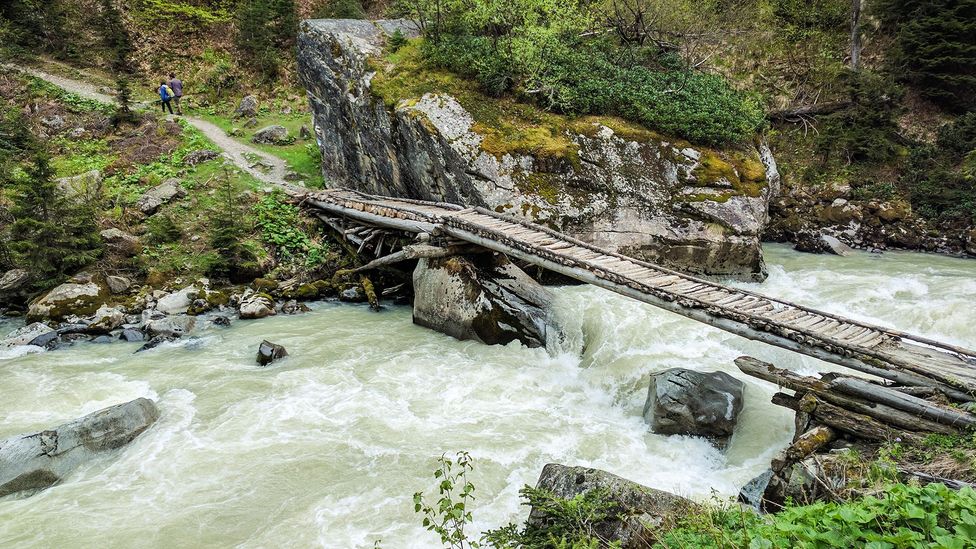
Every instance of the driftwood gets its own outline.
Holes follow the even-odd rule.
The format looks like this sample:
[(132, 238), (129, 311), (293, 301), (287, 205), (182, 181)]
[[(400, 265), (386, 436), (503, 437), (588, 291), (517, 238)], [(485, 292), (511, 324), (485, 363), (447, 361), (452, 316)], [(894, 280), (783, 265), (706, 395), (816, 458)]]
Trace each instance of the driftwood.
[(771, 461), (771, 468), (774, 472), (778, 472), (783, 469), (786, 465), (799, 461), (813, 454), (836, 438), (836, 432), (829, 427), (823, 426), (817, 426), (801, 434), (796, 438), (792, 444), (778, 453)]
[(966, 482), (953, 479), (949, 479), (921, 472), (911, 471), (905, 469), (899, 468), (898, 473), (903, 477), (918, 479), (924, 483), (941, 483), (954, 490), (959, 490), (965, 487), (968, 487), (976, 489), (976, 485)]
[(424, 244), (415, 244), (406, 246), (401, 250), (380, 258), (371, 261), (365, 265), (351, 269), (344, 269), (336, 272), (336, 276), (344, 276), (357, 273), (368, 270), (372, 270), (408, 260), (424, 258), (436, 258), (459, 254), (461, 250), (457, 248), (445, 248)]
[(881, 442), (891, 441), (918, 442), (922, 437), (907, 431), (895, 429), (871, 417), (844, 409), (820, 399), (809, 392), (801, 398), (799, 402), (800, 409), (811, 414), (816, 421), (820, 423), (850, 434), (857, 438), (870, 441)]
[(976, 426), (976, 416), (965, 412), (934, 404), (914, 396), (892, 390), (861, 380), (853, 378), (838, 378), (830, 383), (831, 387), (847, 394), (877, 402), (947, 425), (967, 428)]
[[(788, 370), (777, 368), (773, 365), (748, 356), (736, 358), (735, 363), (743, 373), (801, 393), (811, 393), (823, 400), (851, 411), (871, 417), (897, 428), (914, 431), (927, 431), (946, 434), (956, 434), (960, 430), (953, 426), (922, 418), (916, 414), (879, 403), (873, 399), (861, 399), (842, 394), (832, 389), (832, 385), (839, 379), (854, 379), (852, 378), (838, 378), (830, 382), (816, 378), (800, 376)], [(901, 394), (885, 387), (869, 384), (879, 390)]]

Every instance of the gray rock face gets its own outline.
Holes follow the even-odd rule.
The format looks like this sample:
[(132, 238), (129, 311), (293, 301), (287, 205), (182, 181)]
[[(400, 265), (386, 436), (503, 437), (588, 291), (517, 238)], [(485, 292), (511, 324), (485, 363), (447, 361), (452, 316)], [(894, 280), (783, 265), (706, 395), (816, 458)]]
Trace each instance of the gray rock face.
[(79, 175), (56, 179), (60, 189), (69, 195), (89, 195), (96, 192), (100, 189), (104, 178), (102, 173), (98, 170), (93, 170)]
[(137, 207), (146, 215), (152, 215), (163, 205), (177, 198), (181, 198), (186, 196), (186, 192), (181, 185), (179, 180), (174, 178), (165, 181), (149, 190), (141, 197), (137, 203)]
[(112, 294), (122, 294), (128, 291), (132, 285), (132, 281), (126, 277), (118, 276), (106, 276), (106, 283)]
[[(677, 517), (696, 507), (692, 501), (672, 494), (647, 487), (604, 471), (582, 467), (573, 467), (556, 464), (549, 464), (544, 467), (537, 484), (537, 488), (547, 490), (559, 499), (569, 499), (592, 490), (602, 490), (605, 494), (606, 500), (614, 504), (614, 509), (608, 513), (611, 518), (595, 525), (593, 535), (608, 542), (618, 541), (624, 549), (650, 547), (650, 541), (654, 539), (653, 530), (660, 525), (669, 517)], [(527, 524), (533, 528), (545, 528), (549, 519), (543, 510), (532, 508)]]
[(29, 292), (30, 274), (26, 269), (13, 269), (3, 273), (0, 277), (0, 306), (16, 303), (26, 298)]
[(283, 346), (263, 340), (259, 347), (256, 358), (257, 363), (261, 366), (266, 366), (279, 359), (289, 355)]
[(152, 425), (159, 418), (159, 411), (151, 400), (140, 398), (133, 401), (107, 408), (52, 429), (33, 434), (17, 436), (0, 441), (0, 497), (21, 491), (42, 489), (62, 481), (72, 470), (102, 454), (126, 445)]
[(678, 368), (674, 368), (651, 376), (647, 399), (645, 403), (643, 414), (653, 431), (660, 434), (703, 436), (715, 442), (720, 448), (724, 448), (733, 433), (737, 418), (743, 406), (742, 394), (744, 386), (742, 382), (723, 372), (704, 373)]
[(111, 228), (101, 231), (100, 236), (106, 243), (110, 249), (128, 257), (135, 256), (141, 252), (142, 246), (139, 238), (131, 234), (125, 232), (117, 228)]
[(253, 118), (257, 115), (259, 104), (258, 98), (253, 95), (248, 95), (243, 98), (235, 112), (235, 118)]
[(252, 142), (259, 144), (267, 144), (272, 145), (285, 144), (289, 142), (289, 136), (288, 131), (285, 127), (278, 125), (272, 125), (259, 130), (252, 136)]
[(558, 137), (567, 143), (565, 154), (486, 151), (487, 133), (453, 96), (435, 93), (403, 101), (391, 108), (372, 93), (371, 82), (377, 74), (368, 60), (380, 54), (382, 42), (391, 30), (404, 27), (410, 36), (409, 23), (394, 21), (321, 20), (304, 22), (298, 44), (299, 76), (309, 92), (327, 182), (371, 193), (484, 207), (542, 223), (599, 246), (694, 273), (729, 275), (747, 279), (762, 279), (765, 275), (759, 234), (768, 220), (767, 205), (780, 179), (768, 150), (715, 151), (671, 139), (606, 118), (594, 118), (567, 124)]
[(479, 254), (469, 256), (454, 256), (436, 259), (420, 259), (413, 274), (414, 296), (413, 322), (459, 339), (480, 341), (487, 344), (505, 344), (517, 340), (530, 347), (545, 347), (547, 338), (559, 336), (560, 331), (549, 318), (552, 295), (501, 254)]

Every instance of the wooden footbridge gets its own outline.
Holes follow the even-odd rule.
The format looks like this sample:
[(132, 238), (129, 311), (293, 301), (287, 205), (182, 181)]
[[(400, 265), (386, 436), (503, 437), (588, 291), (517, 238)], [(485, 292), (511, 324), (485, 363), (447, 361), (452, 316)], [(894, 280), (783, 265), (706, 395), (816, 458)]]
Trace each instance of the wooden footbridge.
[(459, 205), (373, 196), (349, 190), (337, 189), (302, 193), (303, 204), (318, 211), (320, 217), (334, 225), (337, 218), (353, 221), (360, 230), (386, 229), (430, 236), (431, 243), (460, 241), (496, 251), (667, 310), (729, 332), (884, 378), (905, 386), (936, 386), (956, 401), (976, 400), (976, 352), (922, 337), (850, 319), (688, 275), (599, 248), (541, 226), (479, 208), (465, 208)]

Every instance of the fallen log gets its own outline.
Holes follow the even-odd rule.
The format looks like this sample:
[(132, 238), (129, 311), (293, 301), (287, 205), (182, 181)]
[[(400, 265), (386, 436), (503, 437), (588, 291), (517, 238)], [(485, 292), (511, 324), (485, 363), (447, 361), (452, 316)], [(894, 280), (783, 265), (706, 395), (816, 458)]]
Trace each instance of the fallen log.
[[(833, 376), (831, 381), (798, 375), (788, 370), (777, 368), (773, 365), (748, 356), (736, 358), (735, 363), (743, 373), (801, 393), (813, 393), (823, 400), (856, 413), (863, 414), (895, 427), (912, 431), (926, 431), (947, 434), (955, 434), (960, 431), (957, 427), (922, 418), (915, 414), (867, 399), (854, 398), (846, 394), (841, 394), (831, 389), (831, 384), (838, 379), (857, 379), (851, 377)], [(880, 386), (874, 386), (883, 391), (894, 391)]]
[(894, 429), (883, 423), (865, 415), (850, 411), (825, 401), (808, 392), (800, 399), (799, 404), (800, 409), (811, 414), (817, 422), (854, 436), (860, 439), (879, 442), (893, 441), (910, 442), (919, 442), (922, 438), (916, 433)]
[(433, 258), (444, 257), (457, 254), (462, 251), (457, 248), (445, 248), (424, 244), (415, 244), (406, 246), (401, 250), (380, 258), (371, 261), (365, 265), (351, 269), (344, 269), (336, 271), (335, 276), (344, 276), (354, 274), (368, 270), (372, 270), (389, 265), (408, 260), (424, 258)]
[(925, 483), (941, 483), (954, 490), (959, 490), (965, 487), (968, 487), (976, 489), (976, 485), (966, 482), (953, 479), (949, 479), (921, 472), (911, 471), (905, 469), (899, 468), (898, 473), (904, 477), (912, 478), (916, 478)]
[(914, 396), (889, 389), (859, 379), (846, 377), (836, 379), (830, 383), (831, 387), (847, 394), (877, 402), (923, 417), (942, 424), (963, 428), (970, 428), (976, 426), (976, 416), (963, 411), (937, 405)]
[(767, 114), (767, 119), (774, 121), (794, 121), (802, 118), (833, 113), (850, 107), (853, 103), (849, 101), (839, 101), (808, 105), (804, 105), (790, 109), (785, 109), (771, 112)]

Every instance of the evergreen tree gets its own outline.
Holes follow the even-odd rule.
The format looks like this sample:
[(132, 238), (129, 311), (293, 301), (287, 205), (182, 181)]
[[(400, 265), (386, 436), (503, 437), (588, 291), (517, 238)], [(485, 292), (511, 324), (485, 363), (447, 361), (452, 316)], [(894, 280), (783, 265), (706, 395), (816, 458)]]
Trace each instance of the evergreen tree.
[(6, 154), (3, 183), (7, 198), (11, 201), (10, 214), (13, 219), (6, 236), (8, 249), (15, 264), (30, 271), (39, 290), (58, 283), (64, 276), (89, 264), (99, 256), (100, 244), (93, 206), (70, 200), (54, 179), (54, 171), (50, 165), (48, 153), (40, 142), (21, 131), (8, 132), (8, 127), (28, 127), (21, 115), (4, 119), (4, 127), (0, 135), (14, 135), (15, 148)]
[(242, 0), (237, 15), (237, 27), (236, 46), (250, 58), (257, 69), (270, 80), (276, 78), (282, 49), (292, 44), (297, 30), (298, 19), (294, 0)]
[(117, 109), (112, 121), (116, 125), (127, 122), (133, 123), (137, 121), (137, 116), (131, 110), (131, 96), (130, 79), (135, 71), (131, 59), (133, 48), (130, 36), (124, 25), (121, 14), (112, 0), (102, 0), (102, 17), (103, 42), (111, 57), (111, 68), (116, 76), (116, 91)]
[(245, 212), (242, 206), (229, 174), (225, 173), (219, 182), (216, 197), (216, 202), (212, 210), (210, 218), (210, 246), (216, 253), (218, 258), (210, 265), (209, 274), (214, 276), (235, 278), (235, 274), (240, 264), (253, 259), (249, 251), (241, 243), (248, 228), (245, 223)]
[(976, 27), (976, 0), (882, 0), (877, 6), (877, 13), (885, 26), (895, 32), (898, 47), (893, 59), (899, 73), (918, 88), (923, 95), (951, 109), (966, 110), (976, 107)]

